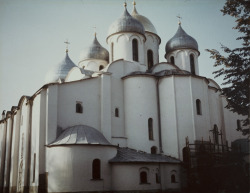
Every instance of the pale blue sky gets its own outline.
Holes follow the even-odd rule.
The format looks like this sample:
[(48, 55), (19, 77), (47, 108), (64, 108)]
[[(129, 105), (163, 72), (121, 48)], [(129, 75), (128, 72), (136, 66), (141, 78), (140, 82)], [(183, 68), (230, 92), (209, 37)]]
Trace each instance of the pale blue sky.
[[(22, 95), (32, 96), (44, 83), (44, 78), (47, 71), (54, 65), (60, 62), (65, 57), (65, 44), (63, 43), (67, 38), (70, 42), (69, 51), (69, 56), (75, 64), (78, 64), (79, 57), (81, 50), (92, 42), (94, 35), (94, 31), (93, 27), (97, 26), (97, 37), (102, 46), (107, 48), (106, 40), (108, 29), (114, 20), (120, 17), (124, 9), (122, 0), (16, 0), (0, 0), (0, 113), (4, 110), (10, 110), (12, 106), (17, 106), (18, 102)], [(224, 4), (225, 0), (137, 0), (136, 4), (137, 11), (151, 20), (155, 27), (161, 39), (160, 52), (160, 62), (166, 61), (164, 57), (165, 51), (165, 44), (175, 33), (178, 27), (178, 20), (176, 17), (179, 13), (182, 18), (182, 26), (185, 31), (197, 40), (201, 54), (199, 58), (199, 67), (200, 75), (212, 78), (215, 76), (211, 73), (216, 69), (213, 66), (213, 60), (209, 58), (209, 54), (204, 50), (207, 48), (214, 48), (219, 49), (221, 43), (230, 47), (234, 47), (239, 46), (239, 42), (235, 40), (239, 35), (236, 30), (231, 29), (235, 25), (233, 17), (227, 16), (222, 16), (220, 10)], [(132, 0), (127, 0), (127, 8), (130, 13), (132, 9)], [(222, 80), (216, 79), (220, 84)]]

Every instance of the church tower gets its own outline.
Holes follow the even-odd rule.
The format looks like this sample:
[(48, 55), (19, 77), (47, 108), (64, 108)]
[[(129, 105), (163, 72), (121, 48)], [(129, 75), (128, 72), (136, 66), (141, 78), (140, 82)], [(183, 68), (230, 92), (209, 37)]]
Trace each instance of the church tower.
[(165, 57), (167, 60), (169, 62), (176, 65), (177, 66), (181, 69), (184, 70), (191, 72), (191, 74), (195, 75), (199, 75), (198, 62), (198, 55), (199, 57), (200, 53), (198, 50), (198, 44), (196, 40), (185, 32), (181, 26), (181, 24), (179, 21), (179, 26), (177, 31), (175, 35), (168, 41), (165, 48), (165, 53), (166, 51)]
[(145, 45), (145, 62), (147, 66), (147, 69), (149, 69), (154, 65), (158, 63), (159, 63), (159, 46), (161, 42), (161, 40), (159, 36), (158, 37), (157, 32), (154, 26), (150, 20), (146, 17), (138, 13), (135, 6), (136, 4), (134, 0), (133, 2), (133, 10), (131, 14), (132, 16), (143, 24), (145, 31), (146, 40)]
[(145, 36), (145, 30), (142, 24), (128, 13), (127, 8), (126, 9), (127, 4), (125, 2), (124, 4), (125, 10), (121, 17), (119, 18), (115, 21), (111, 25), (109, 29), (108, 36), (106, 40), (110, 48), (110, 62), (112, 62), (119, 59), (123, 59), (129, 61), (137, 62), (141, 64), (145, 64), (145, 58), (144, 54), (146, 37)]

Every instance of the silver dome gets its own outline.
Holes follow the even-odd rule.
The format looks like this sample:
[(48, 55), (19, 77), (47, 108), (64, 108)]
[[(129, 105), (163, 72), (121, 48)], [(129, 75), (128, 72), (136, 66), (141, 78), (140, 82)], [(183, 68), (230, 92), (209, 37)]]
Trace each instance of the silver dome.
[(82, 60), (83, 61), (87, 59), (97, 59), (104, 60), (108, 62), (109, 62), (109, 52), (103, 47), (101, 45), (98, 41), (96, 37), (96, 34), (92, 44), (88, 47), (83, 50), (80, 56), (80, 60), (79, 64)]
[(84, 125), (79, 125), (71, 127), (70, 127), (64, 130), (58, 138), (48, 146), (65, 145), (81, 144), (84, 145), (90, 144), (99, 145), (111, 145), (101, 132), (91, 127)]
[(166, 52), (165, 57), (166, 59), (167, 54), (175, 50), (180, 49), (185, 49), (185, 48), (189, 49), (193, 49), (198, 51), (198, 46), (197, 42), (194, 38), (190, 36), (182, 29), (181, 25), (179, 25), (179, 27), (176, 33), (167, 43), (165, 49)]
[(145, 35), (145, 30), (143, 24), (139, 21), (133, 17), (129, 14), (126, 8), (125, 8), (124, 12), (121, 17), (114, 22), (113, 23), (109, 28), (108, 37), (114, 34), (122, 32), (136, 32), (140, 34)]
[(51, 68), (50, 71), (47, 72), (45, 80), (46, 83), (58, 82), (64, 82), (65, 79), (69, 71), (74, 67), (76, 67), (76, 66), (69, 57), (67, 52), (66, 50), (66, 55), (63, 61)]
[(138, 14), (137, 9), (136, 11), (135, 5), (131, 14), (132, 16), (133, 17), (143, 24), (144, 28), (146, 32), (150, 32), (156, 34), (157, 34), (157, 32), (154, 26), (149, 19), (142, 15)]

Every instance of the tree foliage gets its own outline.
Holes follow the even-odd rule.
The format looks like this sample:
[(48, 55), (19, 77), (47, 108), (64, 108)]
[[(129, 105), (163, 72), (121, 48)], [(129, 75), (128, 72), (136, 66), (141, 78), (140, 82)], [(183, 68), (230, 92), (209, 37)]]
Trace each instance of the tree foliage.
[[(218, 51), (214, 49), (207, 49), (206, 51), (210, 52), (211, 56), (209, 57), (215, 59), (214, 67), (219, 67), (219, 70), (214, 71), (215, 78), (220, 76), (224, 77), (222, 85), (226, 87), (222, 87), (222, 94), (226, 97), (228, 101), (228, 105), (225, 107), (232, 111), (245, 116), (247, 115), (248, 119), (243, 120), (243, 126), (247, 126), (249, 128), (249, 101), (250, 79), (250, 48), (249, 44), (250, 30), (250, 4), (249, 0), (227, 0), (221, 12), (225, 15), (229, 15), (235, 18), (236, 26), (232, 29), (236, 29), (242, 35), (236, 39), (242, 42), (241, 47), (231, 49), (221, 44), (222, 51), (224, 52), (224, 56)], [(249, 134), (249, 129), (242, 130), (243, 134)]]

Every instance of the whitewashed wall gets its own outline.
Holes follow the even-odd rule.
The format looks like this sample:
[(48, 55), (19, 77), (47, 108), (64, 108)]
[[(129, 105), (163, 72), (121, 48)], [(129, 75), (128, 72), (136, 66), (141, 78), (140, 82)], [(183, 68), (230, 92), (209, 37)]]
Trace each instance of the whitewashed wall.
[(13, 132), (12, 148), (11, 153), (11, 163), (10, 180), (10, 191), (11, 193), (16, 191), (17, 185), (18, 167), (18, 159), (19, 151), (20, 129), (20, 125), (21, 111), (19, 110), (18, 109), (15, 113), (14, 117)]
[[(110, 49), (109, 50), (110, 55), (109, 57), (111, 62), (115, 61), (115, 60), (122, 59), (129, 61), (133, 61), (132, 46), (132, 41), (134, 38), (138, 40), (138, 61), (139, 63), (144, 65), (145, 63), (145, 58), (144, 54), (145, 46), (145, 38), (144, 36), (140, 34), (131, 33), (125, 32), (127, 33), (123, 33), (115, 34), (111, 36), (107, 39), (107, 43), (108, 43)], [(111, 45), (113, 42), (113, 50), (114, 56), (112, 57), (115, 59), (112, 61), (112, 58)]]
[[(158, 116), (157, 106), (156, 83), (156, 79), (152, 76), (135, 76), (124, 79), (124, 96), (125, 118), (125, 130), (127, 138), (128, 147), (141, 150), (146, 152), (150, 152), (152, 146), (156, 146), (159, 153), (159, 151)], [(149, 140), (148, 127), (148, 121), (149, 117), (153, 119), (153, 128), (154, 140)]]
[(198, 61), (199, 53), (197, 51), (189, 49), (182, 49), (180, 50), (176, 50), (172, 52), (167, 55), (167, 61), (170, 62), (172, 61), (170, 60), (171, 56), (173, 56), (175, 60), (175, 65), (177, 65), (180, 69), (185, 70), (191, 72), (190, 65), (190, 54), (192, 54), (194, 55), (195, 73), (197, 75), (199, 75), (199, 70)]
[[(48, 154), (47, 160), (48, 164), (48, 192), (72, 192), (95, 191), (107, 191), (111, 189), (111, 165), (107, 162), (116, 155), (116, 147), (108, 146), (82, 145), (75, 145), (71, 146), (63, 146), (53, 147), (47, 148)], [(94, 159), (101, 159), (101, 180), (92, 180), (92, 163)]]
[(147, 52), (148, 50), (152, 50), (153, 52), (153, 63), (154, 65), (159, 63), (159, 46), (160, 42), (159, 37), (151, 33), (145, 32), (146, 39), (145, 44), (145, 57), (144, 61), (147, 67), (147, 60), (148, 62), (147, 56)]
[[(101, 126), (100, 123), (100, 89), (101, 91), (100, 84), (100, 78), (93, 78), (91, 79), (87, 79), (80, 81), (72, 83), (67, 83), (59, 85), (58, 84), (57, 103), (58, 103), (57, 108), (57, 126), (65, 129), (71, 126), (78, 125), (87, 125), (92, 127), (100, 131)], [(76, 113), (76, 102), (82, 102), (83, 112), (81, 113)]]

